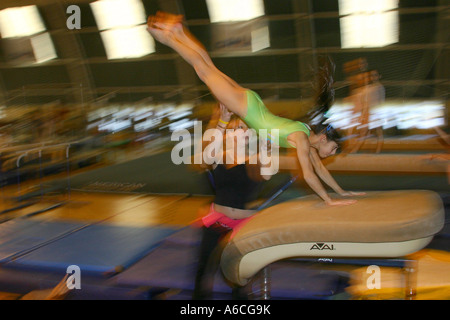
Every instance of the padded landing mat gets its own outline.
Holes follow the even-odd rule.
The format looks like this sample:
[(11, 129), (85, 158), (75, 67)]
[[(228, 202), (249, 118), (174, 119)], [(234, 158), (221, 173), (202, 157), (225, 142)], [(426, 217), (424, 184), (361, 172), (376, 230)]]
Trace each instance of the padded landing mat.
[[(206, 173), (201, 173), (192, 169), (187, 165), (181, 164), (176, 166), (171, 159), (171, 153), (168, 152), (140, 158), (75, 175), (70, 178), (70, 187), (74, 189), (86, 191), (119, 192), (151, 193), (154, 194), (190, 194), (213, 195), (213, 191), (211, 187)], [(67, 179), (61, 179), (50, 182), (46, 191), (66, 189), (68, 185)], [(31, 192), (28, 197), (33, 195)], [(34, 196), (38, 195), (36, 192)]]
[[(140, 286), (147, 286), (170, 289), (179, 289), (187, 291), (193, 291), (197, 262), (198, 248), (200, 241), (200, 235), (197, 228), (186, 227), (169, 237), (159, 246), (138, 262), (123, 272), (117, 275), (114, 279), (118, 285), (131, 287)], [(335, 274), (322, 272), (297, 263), (289, 262), (279, 262), (271, 265), (271, 294), (273, 298), (318, 299), (332, 295), (340, 289), (340, 277)], [(231, 294), (231, 289), (227, 284), (219, 270), (214, 278), (214, 293)], [(252, 286), (254, 291), (258, 291), (260, 283), (256, 281)], [(189, 299), (189, 296), (184, 296), (179, 299)], [(178, 299), (175, 295), (172, 299)]]
[(53, 270), (55, 271), (66, 270), (69, 265), (76, 265), (80, 268), (81, 272), (93, 275), (103, 275), (107, 276), (123, 270), (144, 256), (164, 239), (175, 231), (174, 229), (161, 227), (146, 228), (124, 227), (104, 225), (91, 225), (85, 228), (27, 254), (9, 263), (7, 266), (11, 268), (24, 268), (34, 270)]
[(31, 220), (15, 219), (4, 223), (0, 224), (0, 263), (4, 263), (9, 261), (12, 259), (24, 254), (71, 233), (83, 227), (83, 224), (77, 223), (51, 222), (43, 222)]

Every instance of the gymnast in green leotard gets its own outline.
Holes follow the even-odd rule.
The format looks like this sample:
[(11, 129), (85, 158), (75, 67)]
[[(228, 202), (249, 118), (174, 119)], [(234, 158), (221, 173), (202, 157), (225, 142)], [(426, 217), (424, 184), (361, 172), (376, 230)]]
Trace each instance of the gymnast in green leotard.
[(278, 135), (278, 143), (280, 147), (289, 148), (296, 147), (288, 141), (288, 136), (292, 133), (298, 131), (304, 132), (309, 137), (311, 129), (308, 125), (298, 121), (294, 121), (290, 119), (279, 117), (271, 113), (264, 104), (258, 94), (250, 90), (246, 90), (247, 100), (247, 114), (243, 119), (246, 124), (258, 132), (259, 130), (264, 129), (268, 130), (277, 129), (279, 130)]
[[(336, 131), (331, 126), (321, 123), (310, 128), (305, 123), (275, 116), (267, 109), (259, 96), (252, 91), (241, 86), (217, 69), (203, 46), (182, 24), (182, 16), (158, 12), (156, 16), (150, 16), (148, 20), (148, 31), (156, 40), (172, 48), (188, 63), (193, 67), (198, 76), (208, 87), (217, 100), (231, 112), (243, 119), (249, 126), (257, 131), (261, 129), (279, 129), (279, 146), (287, 148), (295, 148), (299, 162), (303, 172), (304, 181), (324, 200), (327, 205), (348, 205), (357, 201), (353, 199), (333, 199), (326, 191), (318, 177), (332, 188), (335, 192), (342, 196), (359, 195), (360, 193), (345, 191), (339, 186), (322, 163), (321, 159), (335, 154), (339, 146)], [(329, 106), (329, 101), (323, 101), (323, 97), (331, 96), (326, 92), (330, 92), (332, 82), (325, 81), (321, 87), (322, 94), (318, 95), (318, 111), (321, 112)]]

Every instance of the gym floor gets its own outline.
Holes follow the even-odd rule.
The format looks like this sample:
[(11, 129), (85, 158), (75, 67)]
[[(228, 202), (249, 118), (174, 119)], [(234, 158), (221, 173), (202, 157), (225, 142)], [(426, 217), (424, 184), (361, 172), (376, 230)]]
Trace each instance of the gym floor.
[[(199, 239), (194, 222), (213, 199), (213, 195), (207, 191), (202, 194), (189, 193), (194, 187), (189, 183), (183, 185), (182, 181), (194, 173), (184, 168), (185, 172), (161, 168), (160, 163), (166, 155), (131, 155), (127, 153), (122, 155), (121, 161), (111, 165), (99, 164), (71, 172), (64, 172), (44, 178), (28, 180), (2, 187), (0, 223), (0, 299), (43, 299), (48, 298), (83, 299), (189, 299), (192, 291), (196, 254)], [(296, 264), (288, 261), (273, 267), (273, 299), (348, 299), (355, 298), (345, 289), (349, 286), (348, 275), (360, 267), (354, 266)], [(80, 266), (83, 289), (67, 291), (60, 295), (51, 295), (68, 273), (67, 268), (72, 265)], [(446, 207), (446, 218), (448, 222), (448, 193), (445, 174), (424, 177), (396, 176), (394, 180), (411, 179), (413, 189), (415, 181), (426, 181), (437, 187)], [(336, 176), (345, 183), (362, 185), (361, 189), (372, 183), (379, 186), (381, 177), (376, 175), (357, 175), (349, 178), (348, 173)], [(447, 224), (426, 249), (446, 253), (450, 251), (449, 231)], [(218, 273), (215, 286), (215, 299), (230, 299), (230, 289)], [(300, 184), (280, 195), (277, 202), (305, 194)], [(441, 278), (445, 287), (445, 277), (435, 275)], [(281, 179), (274, 181), (271, 187), (277, 184)], [(171, 193), (171, 187), (178, 192)], [(161, 192), (154, 192), (158, 187)]]

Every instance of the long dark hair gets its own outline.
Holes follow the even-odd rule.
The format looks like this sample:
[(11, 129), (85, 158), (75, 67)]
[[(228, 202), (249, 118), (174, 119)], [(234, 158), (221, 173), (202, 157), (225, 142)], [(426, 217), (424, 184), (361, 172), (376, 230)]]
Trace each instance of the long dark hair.
[(329, 123), (328, 123), (326, 115), (332, 105), (333, 105), (335, 97), (335, 91), (333, 86), (334, 82), (333, 76), (335, 71), (335, 64), (329, 56), (319, 58), (319, 67), (316, 73), (313, 85), (314, 95), (314, 107), (307, 115), (307, 121), (315, 134), (325, 134), (329, 142), (330, 141), (335, 141), (340, 146), (341, 136), (335, 128)]

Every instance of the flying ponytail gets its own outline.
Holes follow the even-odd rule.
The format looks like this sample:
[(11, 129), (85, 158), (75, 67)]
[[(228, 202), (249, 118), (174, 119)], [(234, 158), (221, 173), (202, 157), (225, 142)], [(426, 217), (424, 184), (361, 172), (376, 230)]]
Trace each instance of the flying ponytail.
[(335, 97), (335, 91), (333, 87), (334, 81), (333, 77), (335, 70), (335, 64), (329, 56), (319, 58), (319, 68), (316, 74), (315, 81), (313, 86), (314, 92), (314, 107), (307, 115), (308, 123), (315, 134), (325, 134), (328, 140), (337, 142), (339, 144), (341, 137), (335, 128), (331, 124), (327, 122), (326, 114), (334, 103)]
[(333, 87), (334, 81), (333, 77), (335, 70), (335, 65), (329, 56), (319, 58), (319, 68), (315, 76), (315, 80), (313, 84), (314, 96), (314, 107), (307, 115), (310, 123), (314, 124), (325, 121), (325, 116), (328, 111), (334, 102), (335, 95), (335, 91)]

